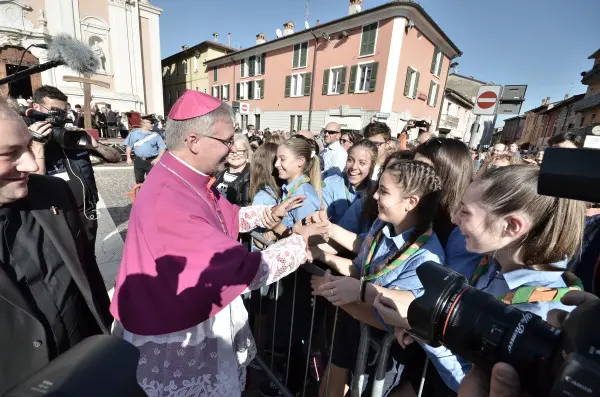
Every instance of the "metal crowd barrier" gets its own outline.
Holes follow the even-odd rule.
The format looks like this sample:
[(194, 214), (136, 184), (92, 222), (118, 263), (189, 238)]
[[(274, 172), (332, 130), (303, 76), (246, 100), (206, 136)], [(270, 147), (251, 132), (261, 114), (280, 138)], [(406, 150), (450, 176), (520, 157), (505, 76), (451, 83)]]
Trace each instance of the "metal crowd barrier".
[[(386, 335), (380, 346), (370, 339), (369, 326), (360, 322), (361, 333), (357, 358), (352, 380), (351, 395), (355, 397), (363, 396), (366, 366), (376, 364), (376, 369), (371, 392), (365, 390), (364, 395), (375, 397), (382, 397), (387, 364), (391, 347), (395, 341), (395, 336), (391, 333)], [(256, 364), (262, 368), (267, 378), (277, 386), (281, 394), (286, 397), (293, 397), (294, 393), (288, 387), (290, 377), (298, 374), (290, 374), (290, 363), (294, 329), (297, 277), (297, 272), (294, 272), (294, 280), (292, 302), (292, 308), (289, 321), (290, 325), (290, 334), (287, 352), (285, 376), (283, 380), (274, 373), (275, 355), (275, 339), (278, 321), (278, 308), (280, 281), (275, 282), (275, 293), (273, 325), (269, 366), (261, 356), (262, 350), (262, 326), (263, 296), (261, 292), (259, 299), (258, 317), (259, 325), (257, 332), (257, 356), (255, 360)], [(313, 297), (309, 337), (307, 344), (305, 366), (303, 375), (302, 390), (297, 396), (306, 397), (306, 389), (310, 365), (311, 349), (313, 342), (313, 333), (317, 300)], [(339, 308), (336, 308), (332, 328), (331, 343), (329, 347), (329, 361), (333, 355)], [(257, 241), (267, 248), (272, 242), (268, 241), (257, 231), (250, 234), (252, 242)], [(313, 275), (322, 276), (325, 271), (312, 264), (305, 264), (304, 269)], [(371, 363), (367, 362), (370, 348), (375, 350), (375, 357)], [(325, 396), (328, 397), (330, 372), (326, 375)]]

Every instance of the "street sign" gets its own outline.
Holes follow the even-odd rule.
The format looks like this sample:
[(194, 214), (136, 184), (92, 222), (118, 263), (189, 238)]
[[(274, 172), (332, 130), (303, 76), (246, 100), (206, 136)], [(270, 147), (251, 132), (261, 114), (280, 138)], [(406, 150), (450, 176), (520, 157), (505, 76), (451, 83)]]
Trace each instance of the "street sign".
[(250, 112), (250, 104), (246, 103), (240, 103), (240, 114), (248, 115)]
[(525, 99), (525, 93), (528, 85), (505, 85), (502, 94), (501, 101), (518, 102), (523, 102)]
[(520, 111), (522, 106), (522, 102), (508, 103), (504, 103), (502, 102), (498, 104), (497, 113), (498, 114), (511, 114), (516, 115), (520, 114)]
[(473, 114), (478, 115), (493, 115), (496, 113), (496, 109), (501, 91), (503, 86), (497, 85), (484, 85), (480, 87), (476, 98), (475, 105), (473, 110)]

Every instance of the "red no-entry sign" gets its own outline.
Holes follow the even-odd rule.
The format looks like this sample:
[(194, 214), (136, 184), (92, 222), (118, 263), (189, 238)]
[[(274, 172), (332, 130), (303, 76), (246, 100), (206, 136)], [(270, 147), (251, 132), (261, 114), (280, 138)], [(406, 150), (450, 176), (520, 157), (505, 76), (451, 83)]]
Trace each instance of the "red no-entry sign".
[(502, 87), (498, 85), (484, 85), (479, 88), (474, 107), (473, 112), (476, 115), (494, 115), (498, 104), (501, 90)]
[(492, 91), (486, 91), (481, 94), (477, 99), (477, 103), (479, 107), (483, 109), (487, 109), (493, 107), (496, 103), (498, 98), (496, 93)]

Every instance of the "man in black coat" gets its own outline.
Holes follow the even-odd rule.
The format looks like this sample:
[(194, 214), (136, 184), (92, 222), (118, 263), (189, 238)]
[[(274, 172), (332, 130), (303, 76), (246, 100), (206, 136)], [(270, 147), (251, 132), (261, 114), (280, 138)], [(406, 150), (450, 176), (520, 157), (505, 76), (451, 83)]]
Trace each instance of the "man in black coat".
[(0, 318), (1, 324), (0, 336), (0, 396), (82, 340), (92, 335), (109, 332), (112, 319), (108, 310), (109, 300), (94, 255), (86, 239), (74, 197), (65, 181), (55, 177), (34, 175), (38, 168), (31, 149), (31, 135), (20, 117), (4, 103), (0, 103)]

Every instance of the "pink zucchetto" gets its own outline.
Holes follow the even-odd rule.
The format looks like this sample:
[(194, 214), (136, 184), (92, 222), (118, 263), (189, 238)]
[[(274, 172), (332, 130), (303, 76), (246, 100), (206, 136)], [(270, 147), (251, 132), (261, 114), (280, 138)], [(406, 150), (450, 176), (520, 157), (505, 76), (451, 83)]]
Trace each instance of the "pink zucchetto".
[(186, 90), (180, 98), (176, 102), (171, 109), (168, 116), (169, 119), (179, 121), (191, 119), (205, 115), (215, 110), (221, 106), (222, 101), (212, 96), (192, 90)]

